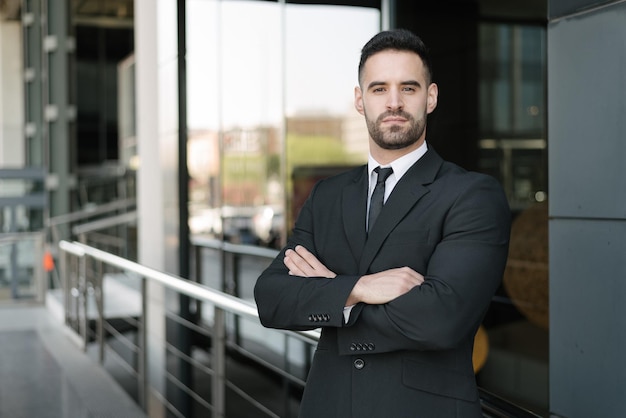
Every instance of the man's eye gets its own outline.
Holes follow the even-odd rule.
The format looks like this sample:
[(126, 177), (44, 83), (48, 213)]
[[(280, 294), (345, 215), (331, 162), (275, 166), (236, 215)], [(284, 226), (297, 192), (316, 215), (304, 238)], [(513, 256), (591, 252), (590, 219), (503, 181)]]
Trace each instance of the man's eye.
[(373, 90), (374, 93), (384, 92), (384, 88), (383, 87), (379, 87), (374, 89)]
[(403, 91), (408, 92), (414, 92), (416, 89), (413, 87), (408, 86), (403, 88)]

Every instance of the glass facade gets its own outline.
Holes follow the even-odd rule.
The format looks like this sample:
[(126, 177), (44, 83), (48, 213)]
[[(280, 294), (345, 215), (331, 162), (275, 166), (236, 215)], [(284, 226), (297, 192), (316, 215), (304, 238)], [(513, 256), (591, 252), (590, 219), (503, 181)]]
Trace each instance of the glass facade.
[(547, 198), (547, 153), (546, 132), (545, 31), (544, 27), (503, 24), (481, 24), (479, 31), (479, 81), (480, 113), (479, 128), (481, 157), (480, 168), (500, 179), (507, 193), (514, 212), (522, 211), (535, 202), (544, 202)]
[(506, 191), (513, 214), (510, 249), (502, 286), (495, 298), (484, 322), (489, 338), (489, 353), (486, 363), (478, 375), (479, 384), (486, 389), (535, 411), (548, 413), (548, 206), (546, 98), (546, 28), (542, 26), (494, 23), (482, 23), (479, 27), (479, 169), (499, 179)]
[(364, 127), (352, 105), (352, 87), (356, 85), (356, 69), (361, 45), (380, 28), (380, 12), (375, 9), (335, 6), (282, 4), (277, 2), (192, 0), (187, 2), (187, 60), (189, 151), (188, 167), (190, 174), (190, 228), (193, 233), (207, 234), (233, 242), (278, 247), (283, 243), (294, 216), (312, 181), (341, 167), (366, 162), (367, 145)]

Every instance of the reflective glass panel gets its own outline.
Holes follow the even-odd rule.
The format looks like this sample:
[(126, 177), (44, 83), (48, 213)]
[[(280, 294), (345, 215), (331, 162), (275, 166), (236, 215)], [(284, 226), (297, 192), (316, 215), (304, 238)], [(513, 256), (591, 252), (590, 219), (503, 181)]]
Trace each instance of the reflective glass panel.
[(477, 376), (480, 387), (537, 412), (548, 412), (548, 205), (546, 115), (546, 32), (545, 27), (490, 23), (486, 23), (479, 26), (479, 85), (480, 109), (479, 165), (481, 170), (499, 179), (507, 194), (513, 215), (509, 256), (501, 288), (494, 299), (484, 322), (488, 337), (482, 346), (486, 362)]

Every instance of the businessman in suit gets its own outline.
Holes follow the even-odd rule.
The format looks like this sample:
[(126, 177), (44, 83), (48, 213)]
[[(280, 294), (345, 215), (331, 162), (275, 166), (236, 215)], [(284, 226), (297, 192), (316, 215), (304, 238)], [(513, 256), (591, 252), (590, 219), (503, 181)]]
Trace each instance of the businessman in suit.
[(363, 47), (359, 67), (359, 84), (355, 89), (355, 107), (365, 118), (369, 133), (369, 164), (318, 182), (301, 210), (287, 245), (256, 281), (255, 296), (262, 324), (267, 327), (296, 330), (321, 328), (321, 337), (316, 350), (300, 407), (301, 418), (405, 418), (470, 418), (482, 416), (472, 362), (473, 339), (502, 276), (507, 256), (511, 213), (502, 189), (492, 177), (467, 171), (441, 158), (426, 141), (426, 118), (437, 106), (438, 87), (432, 80), (430, 60), (422, 40), (407, 30), (381, 31)]

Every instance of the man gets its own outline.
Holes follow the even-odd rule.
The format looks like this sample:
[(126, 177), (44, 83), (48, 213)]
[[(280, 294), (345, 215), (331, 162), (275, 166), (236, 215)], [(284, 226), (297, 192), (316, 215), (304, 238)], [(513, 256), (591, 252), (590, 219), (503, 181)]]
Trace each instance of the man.
[[(307, 381), (299, 415), (304, 418), (356, 417), (404, 418), (480, 417), (481, 411), (472, 364), (473, 338), (501, 280), (507, 256), (511, 214), (500, 185), (490, 177), (465, 170), (440, 158), (425, 140), (427, 115), (437, 107), (438, 86), (431, 81), (431, 65), (425, 46), (417, 36), (403, 29), (378, 33), (363, 47), (359, 69), (359, 86), (355, 88), (355, 107), (365, 118), (369, 132), (369, 164), (317, 183), (302, 209), (286, 247), (258, 279), (254, 290), (261, 321), (267, 327), (297, 330), (321, 328), (321, 336)], [(389, 168), (382, 197), (385, 203), (378, 217), (373, 220), (374, 198), (379, 166)]]

